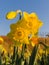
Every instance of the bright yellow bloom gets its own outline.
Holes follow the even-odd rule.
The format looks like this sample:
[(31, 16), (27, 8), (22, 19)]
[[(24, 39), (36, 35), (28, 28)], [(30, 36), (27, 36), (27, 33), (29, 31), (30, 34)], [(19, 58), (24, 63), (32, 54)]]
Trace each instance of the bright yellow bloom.
[(24, 33), (23, 29), (19, 28), (16, 28), (16, 30), (13, 35), (15, 36), (13, 37), (19, 40), (23, 39), (24, 35)]
[(20, 19), (22, 20), (19, 20), (15, 23), (10, 25), (11, 30), (15, 30), (15, 28), (19, 27), (23, 28), (27, 30), (27, 28), (28, 30), (27, 25), (24, 18)]
[(7, 20), (11, 19), (16, 18), (16, 16), (17, 12), (13, 11), (9, 12), (8, 12), (6, 16), (6, 19), (9, 19)]
[[(19, 41), (20, 42), (21, 41), (21, 42), (28, 43), (28, 37), (31, 34), (33, 35), (33, 37), (36, 37), (38, 33), (39, 29), (42, 26), (43, 23), (38, 19), (38, 17), (36, 13), (31, 13), (31, 14), (28, 14), (27, 12), (23, 12), (23, 17), (15, 23), (10, 25), (11, 31), (8, 35), (12, 40)], [(8, 17), (10, 17), (10, 16), (13, 17), (9, 14), (9, 16)], [(20, 13), (20, 11), (18, 11), (17, 13), (19, 12)], [(21, 12), (22, 13), (22, 12)], [(13, 15), (13, 14), (12, 15)], [(22, 15), (22, 14), (21, 14)], [(13, 18), (14, 18), (14, 17)]]
[(18, 14), (19, 12), (21, 16), (22, 14), (21, 10), (17, 10), (15, 11), (11, 11), (6, 14), (6, 19), (10, 20), (16, 18), (16, 17)]
[(10, 25), (11, 31), (12, 31), (16, 30), (14, 29), (18, 27), (24, 28), (24, 29), (29, 31), (29, 34), (33, 33), (34, 34), (38, 32), (38, 31), (35, 27), (35, 30), (32, 25), (33, 25), (33, 24), (29, 22), (29, 23), (26, 22), (24, 18), (20, 19), (22, 20), (17, 21), (17, 23), (13, 24)]
[[(35, 35), (39, 30), (39, 29), (42, 25), (43, 23), (39, 20), (37, 15), (35, 14), (37, 13), (33, 13), (29, 14), (27, 12), (23, 12), (23, 15), (22, 19), (17, 21), (15, 24), (11, 24), (10, 26), (11, 30), (15, 30), (16, 27), (21, 27), (25, 29), (30, 31), (30, 35), (31, 33), (34, 37)], [(20, 12), (22, 13), (21, 11), (17, 11), (17, 13)], [(22, 15), (22, 14), (21, 13), (21, 15)], [(10, 16), (10, 15), (9, 14), (9, 16)]]
[(35, 14), (37, 13), (33, 13), (29, 14), (27, 12), (23, 12), (24, 16), (23, 16), (26, 21), (25, 21), (28, 28), (32, 34), (33, 34), (37, 33), (39, 29), (42, 25), (43, 23), (39, 20), (37, 15)]
[(17, 21), (17, 23), (13, 24), (10, 25), (11, 31), (13, 29), (14, 31), (16, 27), (21, 27), (25, 29), (30, 31), (30, 34), (33, 34), (33, 36), (37, 33), (39, 29), (42, 25), (43, 23), (40, 21), (35, 13), (27, 14), (29, 13), (24, 12), (24, 15), (21, 20)]
[(23, 12), (23, 16), (25, 19), (25, 20), (29, 22), (30, 20), (30, 22), (34, 20), (37, 20), (38, 19), (38, 15), (37, 17), (36, 13), (34, 13), (28, 14), (27, 12)]
[(29, 33), (30, 32), (26, 30), (23, 28), (19, 27), (17, 28), (16, 28), (14, 33), (13, 34), (13, 39), (16, 41), (28, 44), (29, 42), (28, 37)]

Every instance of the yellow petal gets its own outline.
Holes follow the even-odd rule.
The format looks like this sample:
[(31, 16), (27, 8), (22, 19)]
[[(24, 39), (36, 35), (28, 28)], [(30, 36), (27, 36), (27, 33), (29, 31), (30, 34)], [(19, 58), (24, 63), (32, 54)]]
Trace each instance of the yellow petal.
[(39, 20), (39, 29), (43, 24), (43, 22)]
[(17, 14), (17, 12), (13, 11), (9, 12), (6, 14), (6, 19), (8, 19), (8, 20), (16, 18)]
[(23, 17), (24, 17), (27, 22), (28, 20), (29, 14), (27, 12), (23, 12)]
[(38, 19), (38, 17), (36, 13), (31, 13), (29, 16), (32, 18)]

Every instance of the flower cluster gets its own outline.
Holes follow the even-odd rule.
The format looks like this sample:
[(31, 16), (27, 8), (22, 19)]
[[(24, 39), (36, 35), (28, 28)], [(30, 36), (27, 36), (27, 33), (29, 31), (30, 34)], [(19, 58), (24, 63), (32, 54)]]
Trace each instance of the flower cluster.
[[(32, 13), (30, 14), (26, 12), (21, 12), (20, 10), (16, 10), (18, 11), (12, 12), (12, 11), (7, 14), (6, 17), (8, 19), (12, 19), (16, 17), (16, 12), (18, 14), (19, 12), (20, 16), (20, 19), (15, 23), (10, 25), (10, 29), (11, 29), (10, 33), (7, 34), (11, 39), (15, 41), (20, 41), (18, 42), (29, 44), (29, 37), (31, 37), (32, 36), (33, 37), (37, 37), (39, 30), (39, 29), (42, 25), (44, 23), (42, 23), (40, 19), (39, 21), (37, 14), (36, 13)], [(30, 36), (30, 35), (31, 35), (31, 36)]]
[[(39, 18), (38, 18), (37, 14), (33, 12), (34, 13), (30, 13), (30, 14), (26, 12), (22, 12), (21, 10), (16, 10), (18, 11), (12, 11), (7, 13), (6, 15), (6, 19), (10, 20), (16, 18), (16, 17), (19, 13), (20, 17), (19, 15), (19, 20), (17, 22), (10, 25), (10, 31), (7, 35), (7, 38), (8, 36), (9, 40), (7, 39), (5, 39), (1, 37), (0, 38), (0, 65), (49, 65), (49, 62), (47, 62), (49, 59), (49, 55), (48, 51), (49, 49), (49, 45), (48, 47), (45, 43), (47, 42), (41, 42), (43, 41), (39, 40), (38, 33), (40, 28), (43, 24)], [(10, 39), (11, 40), (10, 44), (9, 44)], [(12, 45), (11, 43), (12, 41)]]

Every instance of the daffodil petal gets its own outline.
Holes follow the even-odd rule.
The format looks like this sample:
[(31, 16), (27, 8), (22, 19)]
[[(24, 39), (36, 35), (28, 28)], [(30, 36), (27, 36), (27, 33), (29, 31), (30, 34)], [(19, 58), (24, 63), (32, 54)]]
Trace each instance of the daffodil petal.
[(32, 18), (38, 19), (38, 17), (36, 13), (31, 13), (29, 16)]
[(23, 16), (26, 21), (28, 21), (29, 14), (27, 12), (23, 12)]
[(8, 20), (16, 18), (17, 14), (17, 12), (13, 11), (9, 12), (6, 14), (6, 19), (8, 19)]

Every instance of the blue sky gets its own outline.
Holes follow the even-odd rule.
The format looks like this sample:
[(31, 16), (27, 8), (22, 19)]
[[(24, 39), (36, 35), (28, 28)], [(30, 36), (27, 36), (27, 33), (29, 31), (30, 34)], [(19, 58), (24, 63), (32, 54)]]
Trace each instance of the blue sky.
[(0, 0), (0, 35), (5, 35), (10, 31), (10, 27), (9, 27), (11, 23), (15, 23), (17, 20), (17, 18), (13, 20), (6, 20), (6, 16), (5, 18), (7, 12), (12, 11), (19, 10), (19, 9), (23, 11), (25, 11), (29, 13), (33, 12), (37, 13), (38, 16), (40, 20), (42, 20), (44, 24), (40, 30), (39, 32), (42, 33), (49, 33), (49, 0)]

